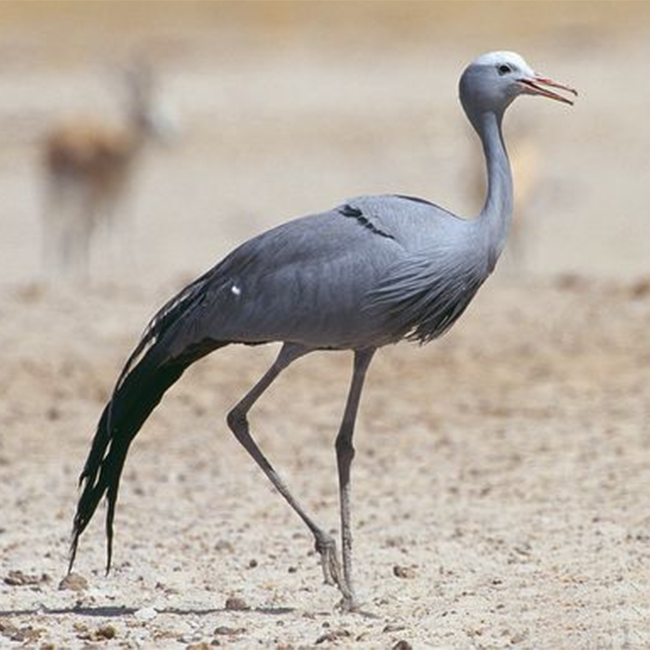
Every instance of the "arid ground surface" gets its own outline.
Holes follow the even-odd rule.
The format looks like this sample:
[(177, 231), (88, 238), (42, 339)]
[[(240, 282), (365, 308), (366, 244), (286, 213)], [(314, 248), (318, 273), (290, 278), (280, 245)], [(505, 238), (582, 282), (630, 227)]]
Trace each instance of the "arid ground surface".
[[(63, 3), (23, 5), (1, 5), (0, 137), (0, 225), (0, 647), (105, 648), (269, 647), (633, 649), (650, 647), (650, 272), (647, 213), (650, 94), (644, 84), (650, 52), (650, 12), (646, 3), (528, 3), (480, 3), (356, 4), (254, 4), (244, 11), (227, 4), (97, 6), (91, 11)], [(125, 359), (155, 308), (240, 241), (290, 216), (326, 208), (354, 194), (394, 192), (428, 197), (467, 215), (481, 203), (467, 182), (480, 155), (456, 102), (456, 77), (470, 57), (495, 47), (519, 50), (545, 73), (578, 86), (582, 96), (574, 109), (527, 98), (512, 108), (512, 126), (534, 136), (537, 171), (518, 228), (524, 254), (508, 256), (451, 334), (424, 349), (404, 344), (380, 351), (370, 371), (358, 425), (353, 480), (356, 579), (366, 615), (339, 613), (337, 591), (323, 585), (312, 538), (228, 432), (224, 415), (272, 362), (275, 347), (229, 347), (195, 365), (171, 391), (133, 444), (124, 475), (117, 515), (113, 572), (104, 577), (103, 507), (81, 541), (74, 579), (63, 584), (77, 482), (98, 416)], [(178, 134), (144, 157), (115, 250), (97, 241), (90, 282), (62, 283), (41, 266), (39, 139), (56, 118), (88, 110), (115, 116), (108, 66), (138, 47), (157, 59), (164, 91), (178, 113)], [(308, 508), (334, 533), (339, 529), (334, 440), (349, 380), (350, 354), (320, 352), (297, 362), (273, 387), (250, 416), (258, 441)]]

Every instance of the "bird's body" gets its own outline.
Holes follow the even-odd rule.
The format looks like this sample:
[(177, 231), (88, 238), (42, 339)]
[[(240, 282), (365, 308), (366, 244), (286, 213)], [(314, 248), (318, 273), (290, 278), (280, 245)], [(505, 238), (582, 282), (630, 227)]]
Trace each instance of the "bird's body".
[[(425, 200), (397, 195), (355, 197), (329, 211), (293, 220), (247, 241), (166, 304), (152, 320), (117, 381), (113, 395), (103, 412), (81, 479), (83, 487), (74, 522), (71, 567), (79, 538), (104, 494), (108, 500), (107, 525), (109, 565), (112, 545), (112, 527), (120, 476), (130, 443), (164, 394), (190, 364), (214, 350), (233, 343), (256, 344), (278, 341), (284, 343), (276, 362), (228, 415), (228, 424), (239, 441), (313, 533), (321, 558), (325, 580), (339, 586), (346, 609), (357, 607), (352, 578), (349, 489), (354, 424), (367, 369), (377, 348), (406, 339), (426, 342), (441, 335), (457, 320), (492, 270), (504, 246), (512, 210), (512, 179), (501, 131), (502, 113), (518, 93), (540, 94), (569, 101), (537, 84), (564, 86), (536, 77), (520, 56), (510, 53), (493, 53), (476, 59), (461, 77), (461, 101), (482, 142), (487, 164), (488, 192), (483, 210), (476, 219), (463, 219)], [(246, 415), (265, 390), (292, 361), (316, 349), (353, 350), (354, 373), (336, 445), (341, 504), (342, 568), (333, 538), (306, 513), (272, 467), (251, 436)]]
[[(411, 320), (405, 320), (401, 305), (407, 298), (401, 290), (408, 282), (414, 286), (408, 298), (426, 302), (428, 291), (448, 295), (452, 302), (462, 302), (489, 275), (488, 252), (478, 256), (479, 243), (474, 222), (456, 218), (432, 204), (413, 198), (393, 196), (372, 196), (353, 199), (332, 210), (290, 221), (245, 242), (188, 289), (204, 302), (192, 318), (192, 338), (199, 342), (217, 332), (223, 340), (250, 343), (281, 341), (296, 343), (313, 348), (352, 349), (359, 347), (379, 347), (399, 340), (428, 321), (423, 338), (435, 336), (438, 326), (443, 326), (440, 303), (432, 298)], [(443, 265), (450, 271), (434, 286), (428, 281)]]

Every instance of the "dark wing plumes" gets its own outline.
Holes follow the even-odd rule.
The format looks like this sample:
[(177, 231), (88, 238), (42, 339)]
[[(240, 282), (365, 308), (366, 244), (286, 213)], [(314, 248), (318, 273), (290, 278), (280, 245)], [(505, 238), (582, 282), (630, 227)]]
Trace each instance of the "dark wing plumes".
[(148, 417), (160, 401), (168, 388), (178, 380), (189, 365), (210, 352), (229, 343), (211, 340), (189, 341), (180, 354), (171, 353), (172, 344), (178, 348), (177, 336), (189, 318), (196, 317), (205, 296), (205, 286), (209, 278), (207, 274), (188, 286), (157, 313), (146, 329), (139, 343), (129, 358), (117, 382), (113, 393), (100, 418), (89, 454), (79, 480), (82, 490), (74, 517), (69, 567), (71, 571), (75, 558), (79, 538), (91, 520), (101, 499), (105, 494), (108, 502), (106, 521), (107, 549), (107, 573), (110, 569), (112, 554), (113, 522), (120, 478), (129, 446)]

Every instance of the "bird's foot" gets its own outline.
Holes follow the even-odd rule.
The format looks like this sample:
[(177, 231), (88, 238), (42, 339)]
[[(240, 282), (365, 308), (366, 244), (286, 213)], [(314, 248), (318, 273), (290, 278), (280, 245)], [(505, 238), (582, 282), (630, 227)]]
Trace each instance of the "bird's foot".
[(381, 617), (373, 612), (362, 608), (361, 603), (356, 598), (356, 596), (352, 596), (350, 600), (345, 597), (341, 599), (337, 605), (337, 609), (343, 613), (350, 613), (361, 616), (368, 619), (375, 620), (381, 620)]
[(343, 592), (343, 586), (344, 582), (342, 570), (338, 558), (335, 540), (328, 536), (316, 539), (315, 547), (320, 555), (324, 579), (325, 584), (338, 586)]
[(359, 611), (359, 605), (352, 587), (348, 582), (342, 569), (338, 557), (335, 540), (329, 536), (316, 539), (316, 549), (320, 554), (325, 584), (337, 586), (342, 595), (342, 599), (337, 606), (341, 611), (348, 612), (352, 612)]
[(344, 613), (355, 613), (360, 612), (360, 604), (353, 593), (348, 593), (348, 595), (344, 594), (342, 598), (337, 605), (337, 609)]

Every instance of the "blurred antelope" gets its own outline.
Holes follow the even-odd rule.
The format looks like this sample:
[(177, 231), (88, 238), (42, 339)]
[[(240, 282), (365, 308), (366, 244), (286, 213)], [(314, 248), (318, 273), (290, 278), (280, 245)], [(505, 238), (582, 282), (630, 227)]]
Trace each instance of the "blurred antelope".
[(157, 135), (160, 127), (153, 105), (153, 74), (149, 67), (141, 63), (128, 67), (124, 72), (124, 82), (126, 93), (126, 107), (124, 124), (120, 127), (94, 120), (75, 120), (58, 126), (44, 138), (42, 162), (46, 178), (46, 203), (44, 231), (44, 258), (49, 271), (64, 271), (87, 276), (92, 242), (99, 230), (112, 231), (120, 203), (127, 193), (144, 146), (152, 137)]

